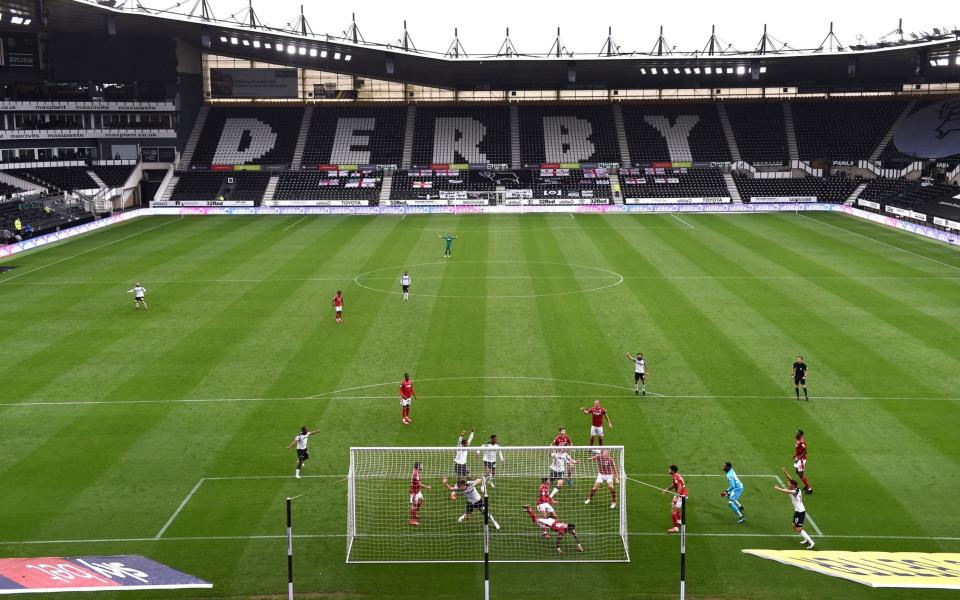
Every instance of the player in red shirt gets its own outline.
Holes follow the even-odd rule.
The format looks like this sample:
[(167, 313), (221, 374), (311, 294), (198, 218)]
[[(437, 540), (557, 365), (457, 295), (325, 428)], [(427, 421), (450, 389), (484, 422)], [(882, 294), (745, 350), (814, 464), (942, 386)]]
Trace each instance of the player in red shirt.
[(343, 320), (342, 314), (343, 308), (343, 302), (342, 291), (338, 290), (334, 298), (333, 299), (332, 304), (335, 310), (335, 321), (340, 324)]
[(584, 552), (583, 547), (578, 538), (575, 530), (576, 526), (572, 523), (568, 524), (560, 521), (555, 517), (537, 517), (529, 505), (525, 505), (524, 510), (530, 517), (534, 523), (538, 525), (541, 529), (545, 538), (550, 538), (549, 531), (553, 530), (557, 535), (555, 543), (555, 548), (558, 553), (562, 553), (561, 542), (564, 536), (568, 533), (573, 536), (577, 544), (577, 551)]
[(419, 526), (419, 516), (418, 512), (423, 502), (423, 498), (422, 489), (432, 490), (430, 485), (421, 482), (422, 473), (422, 467), (421, 463), (415, 463), (411, 476), (409, 492), (410, 496), (410, 508), (408, 524), (412, 526)]
[(797, 430), (795, 436), (796, 441), (795, 446), (794, 466), (797, 474), (804, 483), (804, 491), (808, 494), (812, 494), (813, 490), (805, 474), (805, 467), (807, 459), (807, 448), (803, 430)]
[(538, 491), (537, 509), (543, 517), (551, 516), (556, 517), (556, 513), (553, 504), (554, 501), (551, 492), (550, 478), (544, 477)]
[(614, 485), (619, 483), (619, 472), (616, 464), (614, 460), (606, 450), (602, 450), (592, 456), (589, 460), (597, 462), (598, 474), (597, 478), (584, 503), (590, 504), (596, 491), (602, 483), (606, 483), (610, 493), (611, 499), (610, 509), (616, 508), (616, 490)]
[(594, 437), (598, 437), (599, 445), (603, 446), (603, 437), (604, 433), (603, 424), (605, 418), (608, 427), (612, 429), (612, 424), (606, 410), (600, 404), (600, 400), (595, 400), (591, 408), (581, 408), (582, 412), (586, 414), (590, 414), (592, 418), (592, 422), (590, 442), (591, 447), (594, 443)]
[(671, 485), (662, 491), (665, 493), (671, 492), (675, 494), (671, 502), (673, 527), (666, 532), (670, 533), (678, 533), (681, 520), (681, 514), (682, 498), (687, 497), (688, 493), (684, 480), (678, 469), (678, 465), (670, 465), (669, 470), (672, 480)]
[(400, 403), (402, 415), (402, 423), (406, 425), (411, 423), (410, 415), (410, 408), (412, 400), (417, 398), (414, 390), (413, 383), (408, 373), (404, 373), (404, 377), (401, 382), (399, 390), (400, 394)]

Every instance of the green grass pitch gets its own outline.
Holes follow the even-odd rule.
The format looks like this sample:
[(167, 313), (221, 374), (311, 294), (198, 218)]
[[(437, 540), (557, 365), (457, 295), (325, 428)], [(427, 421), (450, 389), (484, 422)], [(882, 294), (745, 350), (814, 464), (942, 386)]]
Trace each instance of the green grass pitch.
[[(284, 496), (312, 492), (297, 501), (296, 588), (307, 598), (464, 598), (482, 594), (482, 565), (345, 565), (346, 488), (336, 477), (293, 479), (294, 453), (284, 448), (303, 423), (318, 429), (304, 475), (344, 475), (350, 446), (452, 446), (459, 430), (476, 425), (480, 439), (495, 432), (504, 445), (548, 444), (563, 424), (578, 445), (587, 443), (589, 419), (577, 409), (601, 397), (614, 423), (605, 441), (626, 446), (626, 470), (640, 480), (667, 486), (667, 465), (678, 463), (689, 485), (688, 594), (690, 598), (936, 598), (949, 592), (876, 590), (743, 555), (741, 548), (799, 549), (788, 499), (770, 489), (781, 466), (790, 467), (795, 429), (807, 431), (814, 496), (805, 497), (819, 550), (960, 551), (960, 442), (960, 257), (954, 249), (840, 215), (764, 215), (305, 217), (143, 218), (3, 262), (18, 267), (0, 276), (0, 557), (144, 553), (216, 584), (212, 590), (124, 592), (123, 598), (285, 598)], [(679, 542), (663, 533), (670, 525), (668, 497), (629, 483), (630, 564), (497, 564), (491, 569), (494, 598), (672, 598), (678, 595)], [(740, 526), (719, 496), (725, 459), (744, 475), (748, 523)], [(401, 426), (396, 389), (404, 370), (412, 374), (418, 391), (410, 426)], [(649, 396), (634, 397), (628, 352), (643, 351), (650, 363)], [(810, 403), (794, 401), (789, 367), (798, 353), (809, 363)], [(135, 311), (128, 290), (136, 280), (145, 284), (150, 311)], [(345, 321), (336, 325), (330, 303), (337, 288), (345, 292)], [(403, 268), (414, 277), (411, 300), (403, 303), (398, 291)], [(452, 259), (442, 259), (441, 232), (456, 233)], [(422, 513), (448, 499), (435, 483)], [(579, 481), (569, 493), (587, 492)]]

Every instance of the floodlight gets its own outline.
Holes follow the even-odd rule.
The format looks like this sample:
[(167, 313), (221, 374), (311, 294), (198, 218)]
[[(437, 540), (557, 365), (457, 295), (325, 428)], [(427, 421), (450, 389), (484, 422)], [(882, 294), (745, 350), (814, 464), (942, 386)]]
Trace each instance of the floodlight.
[(233, 45), (237, 45), (239, 43), (238, 38), (234, 37), (231, 37), (230, 39), (230, 43)]
[(738, 66), (736, 69), (736, 73), (739, 75), (741, 75), (745, 74), (746, 70), (744, 66)]
[(337, 52), (335, 52), (334, 55), (334, 59), (336, 60), (340, 60), (341, 58), (341, 53)]
[(314, 57), (318, 56), (317, 55), (317, 51), (315, 48), (311, 48), (309, 51), (309, 56)]

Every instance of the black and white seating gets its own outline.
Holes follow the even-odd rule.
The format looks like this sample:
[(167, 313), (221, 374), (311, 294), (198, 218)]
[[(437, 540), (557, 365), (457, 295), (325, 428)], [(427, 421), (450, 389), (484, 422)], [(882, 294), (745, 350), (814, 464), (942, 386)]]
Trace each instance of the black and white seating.
[(379, 106), (356, 106), (344, 107), (316, 106), (313, 111), (309, 130), (305, 142), (301, 164), (310, 167), (333, 164), (342, 165), (399, 165), (402, 155), (406, 114), (406, 107), (398, 105)]
[(520, 151), (522, 164), (559, 163), (620, 163), (620, 155), (611, 106), (607, 105), (525, 105), (520, 107)]
[(210, 109), (192, 159), (192, 166), (261, 164), (289, 165), (293, 157), (302, 117), (302, 107), (216, 107)]
[(720, 122), (716, 105), (712, 103), (667, 104), (663, 103), (625, 103), (621, 107), (626, 135), (631, 157), (633, 161), (671, 161), (676, 162), (699, 161), (730, 161), (730, 153)]
[(414, 130), (411, 162), (415, 165), (446, 164), (484, 164), (505, 165), (510, 164), (510, 124), (509, 107), (502, 106), (418, 106), (416, 112), (416, 125)]

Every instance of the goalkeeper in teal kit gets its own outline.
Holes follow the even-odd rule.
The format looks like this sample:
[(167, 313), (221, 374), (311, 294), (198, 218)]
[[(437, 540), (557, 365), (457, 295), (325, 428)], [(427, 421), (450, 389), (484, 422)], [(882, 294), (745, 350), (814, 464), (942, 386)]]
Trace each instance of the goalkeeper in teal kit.
[(739, 499), (743, 491), (743, 485), (734, 471), (730, 462), (726, 462), (723, 469), (727, 477), (728, 485), (727, 489), (721, 492), (721, 496), (727, 499), (730, 509), (735, 513), (738, 518), (738, 523), (744, 523), (745, 519), (743, 515), (744, 508)]
[(453, 240), (457, 239), (457, 237), (447, 233), (439, 236), (445, 241), (445, 250), (443, 256), (445, 258), (450, 258), (452, 253)]

